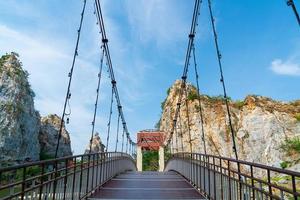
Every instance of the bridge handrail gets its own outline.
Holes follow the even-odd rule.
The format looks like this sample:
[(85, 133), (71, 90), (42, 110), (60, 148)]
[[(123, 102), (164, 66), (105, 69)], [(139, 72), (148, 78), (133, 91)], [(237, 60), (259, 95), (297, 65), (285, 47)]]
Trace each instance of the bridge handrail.
[[(199, 153), (179, 152), (181, 153), (172, 154), (170, 158), (167, 162), (165, 170), (173, 170), (178, 172), (184, 176), (193, 183), (198, 190), (211, 199), (234, 199), (255, 199), (255, 196), (262, 198), (271, 198), (279, 200), (289, 198), (298, 199), (300, 196), (300, 173), (295, 171), (287, 170), (261, 164), (247, 161), (237, 160), (225, 157), (213, 155), (207, 155)], [(241, 171), (237, 170), (239, 167)]]
[(136, 170), (135, 162), (131, 156), (122, 152), (107, 152), (103, 153), (82, 154), (74, 156), (70, 156), (54, 159), (23, 164), (15, 166), (7, 167), (0, 169), (0, 200), (17, 199), (54, 199), (62, 197), (65, 199), (81, 199), (85, 198), (96, 190), (100, 186), (113, 177), (118, 174), (128, 170)]
[(95, 153), (85, 154), (81, 154), (73, 156), (67, 156), (54, 159), (49, 159), (40, 161), (36, 161), (30, 162), (25, 163), (11, 166), (0, 168), (0, 173), (7, 171), (10, 171), (16, 169), (38, 165), (45, 164), (49, 164), (54, 162), (63, 161), (69, 159), (78, 158), (84, 156), (90, 155), (90, 156), (103, 154), (114, 153), (122, 154), (122, 155), (126, 156), (134, 161), (132, 157), (128, 154), (123, 152), (102, 152), (100, 153)]
[(181, 153), (176, 153), (172, 155), (188, 154), (197, 155), (205, 156), (213, 158), (222, 159), (220, 160), (225, 160), (238, 163), (247, 165), (260, 168), (263, 169), (268, 169), (275, 172), (282, 173), (289, 175), (300, 177), (300, 172), (285, 169), (277, 168), (279, 167), (270, 166), (258, 163), (250, 162), (251, 161), (238, 160), (231, 158), (219, 156), (209, 154), (195, 153), (183, 152), (179, 152)]

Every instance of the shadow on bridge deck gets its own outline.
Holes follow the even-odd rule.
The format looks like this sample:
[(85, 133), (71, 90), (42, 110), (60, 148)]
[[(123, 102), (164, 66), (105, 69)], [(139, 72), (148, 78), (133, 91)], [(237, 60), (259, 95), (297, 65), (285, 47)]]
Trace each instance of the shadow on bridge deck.
[(127, 172), (127, 173), (119, 175), (108, 182), (101, 187), (99, 191), (94, 194), (89, 200), (106, 199), (204, 199), (196, 189), (191, 186), (189, 182), (181, 176), (174, 172)]

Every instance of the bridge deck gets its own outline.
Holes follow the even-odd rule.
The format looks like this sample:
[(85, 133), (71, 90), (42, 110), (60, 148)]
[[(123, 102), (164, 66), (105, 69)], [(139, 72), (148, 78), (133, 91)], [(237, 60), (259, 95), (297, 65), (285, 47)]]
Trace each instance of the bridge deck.
[(128, 172), (118, 176), (111, 180), (101, 187), (99, 191), (93, 195), (93, 197), (89, 198), (90, 200), (105, 199), (204, 199), (197, 190), (192, 187), (183, 177), (174, 172)]

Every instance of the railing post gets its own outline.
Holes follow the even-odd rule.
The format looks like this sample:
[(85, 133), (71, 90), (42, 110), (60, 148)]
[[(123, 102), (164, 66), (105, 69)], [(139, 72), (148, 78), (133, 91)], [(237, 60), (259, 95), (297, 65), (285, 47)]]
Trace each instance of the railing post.
[(271, 184), (270, 170), (268, 168), (267, 170), (267, 174), (268, 184), (268, 188), (270, 196), (270, 200), (274, 199), (272, 197), (272, 188), (270, 184)]
[(223, 200), (224, 199), (223, 192), (223, 173), (222, 160), (223, 159), (219, 158), (220, 164), (220, 182), (221, 186), (220, 184), (221, 195), (221, 199)]
[(292, 185), (293, 195), (295, 200), (298, 200), (298, 198), (296, 194), (297, 193), (296, 184), (295, 177), (296, 176), (292, 175)]
[(25, 187), (26, 179), (26, 167), (24, 167), (23, 170), (22, 182), (21, 195), (21, 200), (24, 200)]
[(43, 186), (44, 172), (45, 168), (44, 170), (45, 166), (45, 165), (43, 162), (42, 164), (41, 174), (40, 181), (39, 196), (39, 200), (41, 200), (42, 196)]
[(53, 195), (52, 193), (53, 197), (53, 200), (55, 200), (56, 196), (56, 192), (57, 180), (57, 171), (58, 165), (57, 164), (57, 160), (55, 160), (54, 169), (54, 176), (53, 191)]
[(254, 182), (253, 168), (252, 164), (250, 167), (251, 179), (252, 194), (252, 199), (255, 199), (255, 195)]
[(64, 183), (64, 187), (63, 200), (65, 200), (66, 196), (67, 181), (68, 177), (68, 159), (66, 159), (65, 162), (65, 172)]
[(229, 197), (229, 200), (231, 200), (231, 179), (230, 175), (231, 177), (230, 168), (230, 162), (228, 159), (228, 167), (227, 165), (228, 169), (228, 188), (229, 192), (228, 190)]
[(216, 172), (215, 161), (215, 157), (213, 157), (213, 169), (214, 173), (213, 171), (214, 177), (214, 199), (216, 200)]
[(97, 163), (96, 166), (97, 164), (96, 171), (96, 179), (95, 183), (96, 183), (95, 187), (99, 186), (98, 185), (98, 181), (99, 171), (99, 155), (101, 154), (97, 153), (96, 156), (96, 160), (97, 158), (96, 163)]
[(94, 187), (94, 175), (95, 161), (95, 154), (93, 154), (93, 161), (92, 174), (92, 186), (91, 188), (93, 191)]
[(82, 154), (81, 159), (80, 173), (80, 177), (79, 190), (79, 196), (78, 194), (80, 200), (81, 197), (81, 193), (82, 185), (82, 179), (83, 167), (84, 161), (84, 157)]
[(76, 157), (73, 162), (73, 166), (74, 164), (73, 169), (73, 175), (72, 186), (71, 199), (74, 199), (74, 193), (75, 187), (76, 175), (77, 171), (76, 173), (76, 167), (77, 163), (76, 160), (77, 162)]

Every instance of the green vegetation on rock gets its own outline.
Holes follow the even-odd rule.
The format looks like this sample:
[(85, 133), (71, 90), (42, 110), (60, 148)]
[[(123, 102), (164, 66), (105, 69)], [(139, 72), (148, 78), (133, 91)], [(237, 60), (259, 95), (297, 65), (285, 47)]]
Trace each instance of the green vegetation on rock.
[(295, 137), (293, 138), (287, 139), (282, 143), (280, 147), (284, 150), (289, 154), (298, 153), (300, 153), (300, 137)]
[(188, 100), (193, 101), (196, 99), (198, 99), (199, 96), (195, 90), (191, 90), (188, 94), (188, 98), (187, 96)]
[(296, 113), (298, 114), (295, 114), (295, 117), (298, 122), (300, 122), (300, 113)]
[(241, 100), (238, 100), (234, 102), (234, 105), (239, 109), (241, 109), (245, 104), (245, 102)]

